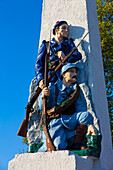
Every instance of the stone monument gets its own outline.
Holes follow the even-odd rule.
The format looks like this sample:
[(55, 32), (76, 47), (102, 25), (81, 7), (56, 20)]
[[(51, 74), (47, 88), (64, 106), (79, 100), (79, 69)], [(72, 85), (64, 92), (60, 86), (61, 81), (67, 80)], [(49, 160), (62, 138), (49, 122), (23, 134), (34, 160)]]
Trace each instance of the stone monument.
[[(96, 7), (96, 0), (50, 0), (43, 0), (42, 22), (41, 27), (40, 40), (40, 44), (44, 39), (49, 40), (50, 35), (50, 31), (53, 27), (56, 21), (65, 20), (68, 22), (70, 31), (68, 36), (74, 39), (75, 45), (77, 45), (85, 34), (93, 27), (92, 31), (89, 34), (78, 48), (82, 55), (82, 61), (78, 62), (79, 67), (81, 68), (79, 74), (79, 83), (81, 84), (81, 88), (83, 88), (84, 94), (85, 96), (89, 95), (92, 99), (92, 103), (95, 111), (95, 113), (93, 112), (91, 104), (87, 100), (87, 107), (89, 112), (93, 115), (94, 119), (94, 124), (98, 131), (99, 134), (101, 130), (102, 138), (102, 149), (101, 154), (99, 159), (92, 159), (88, 157), (81, 157), (69, 151), (60, 151), (49, 153), (32, 153), (20, 154), (16, 155), (15, 159), (9, 162), (9, 170), (19, 170), (46, 169), (56, 170), (65, 169), (89, 169), (106, 169), (111, 170), (113, 165), (112, 160), (113, 156), (112, 147), (111, 134), (110, 130), (109, 117), (106, 94), (106, 89), (104, 79), (104, 75), (100, 41), (98, 21)], [(42, 139), (39, 123), (40, 121), (40, 117), (37, 110), (37, 100), (34, 105), (34, 112), (30, 114), (28, 138), (29, 146), (33, 143), (39, 143)], [(33, 79), (30, 88), (30, 97), (32, 96), (36, 88), (36, 79)], [(101, 123), (97, 122), (99, 117), (100, 122)]]

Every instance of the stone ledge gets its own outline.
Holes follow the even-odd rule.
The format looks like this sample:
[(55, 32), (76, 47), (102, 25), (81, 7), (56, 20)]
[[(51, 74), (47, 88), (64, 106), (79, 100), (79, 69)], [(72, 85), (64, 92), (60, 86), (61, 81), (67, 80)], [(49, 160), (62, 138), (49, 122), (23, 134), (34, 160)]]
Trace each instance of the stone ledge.
[[(46, 170), (80, 170), (85, 169), (90, 170), (97, 169), (95, 170), (100, 169), (98, 170), (104, 169), (100, 166), (102, 166), (100, 159), (95, 159), (94, 157), (90, 157), (84, 156), (86, 157), (81, 157), (67, 150), (65, 151), (60, 151), (46, 152), (28, 153), (20, 154), (16, 154), (14, 159), (9, 162), (8, 170)], [(108, 165), (103, 164), (105, 165), (103, 165), (104, 168), (107, 167), (106, 170), (109, 169)]]

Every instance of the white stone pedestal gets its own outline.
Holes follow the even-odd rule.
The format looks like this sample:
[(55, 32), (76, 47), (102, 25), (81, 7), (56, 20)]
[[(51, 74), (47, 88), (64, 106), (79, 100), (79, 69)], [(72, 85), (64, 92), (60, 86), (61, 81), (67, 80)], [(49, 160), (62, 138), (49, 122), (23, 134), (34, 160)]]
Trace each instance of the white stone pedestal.
[(35, 153), (17, 154), (14, 159), (9, 162), (9, 165), (8, 170), (112, 170), (113, 168), (113, 166), (107, 162), (104, 161), (100, 159), (95, 159), (91, 157), (83, 157), (83, 158), (67, 150), (65, 151), (61, 151), (49, 152), (43, 153), (45, 152)]

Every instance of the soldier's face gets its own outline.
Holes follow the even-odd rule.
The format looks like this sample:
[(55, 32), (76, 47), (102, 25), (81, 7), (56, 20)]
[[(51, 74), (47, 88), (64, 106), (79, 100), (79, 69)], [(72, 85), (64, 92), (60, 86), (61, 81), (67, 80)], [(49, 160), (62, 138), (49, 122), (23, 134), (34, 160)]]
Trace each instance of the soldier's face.
[(69, 29), (68, 25), (67, 24), (63, 24), (58, 28), (57, 33), (57, 34), (59, 37), (66, 38), (68, 37)]
[(63, 74), (63, 78), (64, 77), (66, 82), (75, 83), (77, 80), (77, 72), (75, 68), (71, 68), (67, 70), (66, 73)]

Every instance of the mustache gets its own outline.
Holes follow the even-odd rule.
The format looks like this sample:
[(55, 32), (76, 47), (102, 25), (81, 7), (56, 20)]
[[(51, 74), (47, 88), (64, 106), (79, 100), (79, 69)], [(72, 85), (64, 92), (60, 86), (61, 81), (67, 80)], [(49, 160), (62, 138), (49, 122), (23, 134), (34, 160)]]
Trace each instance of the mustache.
[(77, 78), (77, 76), (75, 75), (71, 78)]

